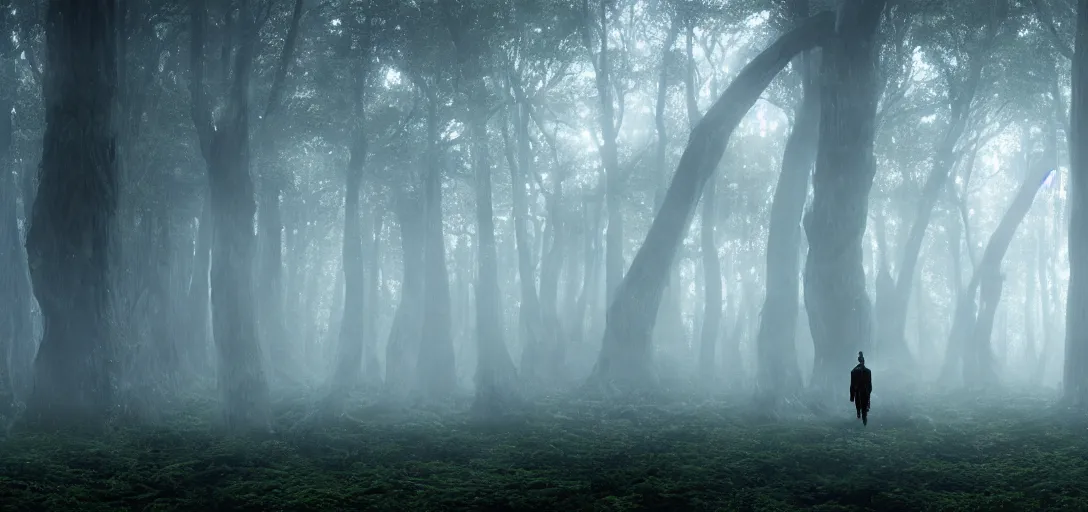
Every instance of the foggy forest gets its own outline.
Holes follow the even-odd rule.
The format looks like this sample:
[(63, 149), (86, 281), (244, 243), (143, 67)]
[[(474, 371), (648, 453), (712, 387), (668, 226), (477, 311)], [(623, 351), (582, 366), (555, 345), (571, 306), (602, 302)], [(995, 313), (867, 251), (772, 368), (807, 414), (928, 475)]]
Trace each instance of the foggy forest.
[(1088, 0), (0, 0), (0, 409), (0, 511), (685, 510), (1088, 510)]

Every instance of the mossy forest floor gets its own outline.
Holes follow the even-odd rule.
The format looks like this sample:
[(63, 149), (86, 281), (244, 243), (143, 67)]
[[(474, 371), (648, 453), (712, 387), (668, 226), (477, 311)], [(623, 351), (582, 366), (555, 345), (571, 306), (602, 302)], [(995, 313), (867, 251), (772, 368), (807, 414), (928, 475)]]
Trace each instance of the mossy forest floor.
[(163, 510), (302, 511), (383, 510), (426, 511), (731, 510), (915, 511), (938, 510), (1088, 510), (1088, 423), (1037, 397), (1000, 397), (979, 401), (934, 400), (882, 410), (876, 399), (869, 426), (863, 427), (848, 409), (819, 417), (807, 413), (772, 419), (745, 406), (706, 400), (663, 406), (619, 406), (561, 398), (538, 402), (523, 413), (498, 421), (481, 421), (463, 413), (360, 406), (334, 425), (316, 426), (301, 420), (306, 406), (283, 403), (278, 408), (277, 433), (257, 438), (221, 435), (210, 426), (213, 404), (201, 401), (163, 419), (160, 426), (121, 428), (102, 436), (17, 433), (0, 442), (0, 511), (87, 511)]

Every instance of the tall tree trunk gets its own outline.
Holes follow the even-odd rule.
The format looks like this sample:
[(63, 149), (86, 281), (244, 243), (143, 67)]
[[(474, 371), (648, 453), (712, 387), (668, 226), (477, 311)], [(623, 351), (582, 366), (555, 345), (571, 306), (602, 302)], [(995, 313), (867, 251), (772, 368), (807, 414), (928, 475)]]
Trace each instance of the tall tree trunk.
[(922, 292), (922, 272), (916, 272), (914, 278), (915, 282), (914, 287), (920, 291), (914, 295), (915, 299), (915, 329), (916, 349), (919, 354), (927, 353), (931, 352), (931, 340), (928, 335), (929, 333), (929, 319), (928, 315), (929, 297), (928, 292)]
[[(712, 177), (704, 189), (702, 198), (703, 208), (701, 215), (701, 235), (702, 279), (704, 298), (704, 310), (700, 325), (700, 352), (699, 359), (700, 377), (706, 383), (713, 381), (716, 365), (715, 351), (718, 342), (722, 313), (722, 273), (714, 232), (716, 228), (718, 214), (716, 210), (716, 185)], [(685, 101), (689, 126), (696, 127), (701, 117), (697, 102), (695, 78), (695, 62), (693, 52), (694, 24), (689, 22), (686, 35), (686, 45), (687, 67), (685, 75)]]
[(711, 107), (692, 132), (662, 206), (608, 310), (600, 355), (590, 379), (602, 384), (612, 383), (622, 390), (643, 387), (654, 383), (650, 346), (653, 324), (670, 267), (690, 223), (697, 202), (720, 162), (730, 135), (770, 82), (794, 55), (813, 47), (833, 29), (834, 17), (830, 12), (809, 19), (799, 27), (780, 38), (743, 68), (735, 80)]
[[(350, 391), (359, 381), (364, 356), (367, 297), (365, 274), (366, 260), (363, 251), (360, 199), (360, 190), (369, 147), (366, 129), (366, 83), (370, 65), (369, 20), (364, 20), (362, 26), (354, 27), (361, 41), (359, 55), (353, 68), (352, 98), (355, 118), (351, 133), (348, 164), (346, 169), (343, 243), (341, 264), (343, 269), (344, 287), (344, 300), (338, 338), (337, 355), (327, 404), (335, 410), (342, 407)], [(286, 72), (286, 62), (280, 67)], [(282, 224), (277, 217), (277, 227)], [(298, 32), (296, 25), (291, 32)], [(275, 250), (280, 250), (277, 242)]]
[(716, 205), (716, 186), (712, 178), (705, 187), (702, 200), (703, 204), (701, 215), (701, 245), (705, 299), (699, 362), (701, 379), (708, 383), (713, 380), (715, 371), (715, 350), (719, 336), (719, 330), (722, 314), (722, 272), (714, 234), (717, 216)]
[(813, 51), (805, 54), (793, 62), (800, 64), (802, 79), (802, 98), (797, 110), (793, 128), (786, 142), (781, 169), (771, 206), (769, 230), (766, 252), (766, 292), (759, 320), (759, 328), (756, 341), (756, 386), (763, 399), (774, 399), (798, 393), (803, 386), (796, 351), (796, 332), (800, 298), (801, 221), (816, 153), (820, 116), (820, 95), (817, 81), (818, 55)]
[(110, 304), (109, 260), (117, 192), (117, 133), (114, 116), (117, 86), (116, 4), (107, 0), (50, 0), (45, 21), (47, 55), (44, 77), (45, 128), (40, 182), (26, 242), (31, 279), (42, 312), (44, 333), (36, 359), (33, 390), (27, 404), (27, 420), (44, 427), (101, 425), (113, 402), (110, 374), (111, 347), (108, 308)]
[(529, 119), (527, 106), (519, 100), (516, 112), (512, 117), (516, 130), (516, 154), (512, 149), (510, 137), (504, 124), (503, 131), (504, 144), (511, 177), (513, 218), (521, 299), (519, 305), (519, 329), (522, 336), (521, 377), (528, 382), (540, 384), (555, 376), (549, 372), (546, 354), (550, 347), (541, 309), (540, 299), (536, 288), (535, 259), (526, 224), (530, 215), (527, 197), (527, 180), (533, 164), (530, 150), (528, 127)]
[(21, 183), (18, 189), (13, 188), (13, 193), (21, 193), (22, 205), (19, 218), (23, 219), (23, 230), (12, 232), (21, 234), (15, 241), (18, 260), (8, 267), (9, 271), (15, 270), (10, 288), (6, 288), (12, 293), (17, 308), (10, 310), (15, 316), (16, 321), (12, 326), (11, 351), (10, 356), (11, 364), (10, 369), (15, 397), (25, 402), (33, 387), (33, 364), (38, 342), (35, 323), (40, 317), (40, 308), (35, 306), (26, 250), (22, 245), (28, 230), (36, 184), (35, 178), (37, 165), (26, 164), (22, 169), (20, 179)]
[(287, 346), (290, 342), (284, 317), (284, 297), (282, 253), (283, 220), (281, 214), (281, 200), (283, 177), (276, 176), (277, 171), (270, 164), (274, 159), (274, 146), (277, 138), (273, 128), (284, 92), (287, 74), (298, 43), (304, 0), (295, 0), (289, 25), (263, 113), (258, 131), (259, 159), (261, 163), (262, 179), (259, 198), (260, 214), (258, 219), (261, 235), (260, 240), (261, 246), (259, 268), (261, 278), (258, 283), (259, 289), (261, 336), (270, 353), (270, 360), (274, 369), (281, 373), (288, 372), (291, 359)]
[[(334, 272), (332, 279), (333, 292), (329, 305), (328, 324), (320, 337), (315, 335), (311, 349), (312, 363), (325, 370), (335, 355), (330, 353), (338, 348), (338, 339), (343, 318), (344, 304), (346, 296), (346, 282), (343, 272)], [(316, 290), (325, 289), (324, 276), (324, 263), (319, 253), (314, 257), (313, 282)], [(343, 260), (342, 255), (334, 260), (334, 268), (343, 269)], [(315, 307), (322, 302), (318, 295), (311, 300)], [(314, 317), (315, 332), (320, 330)], [(317, 314), (317, 309), (311, 309), (313, 315)]]
[(1051, 186), (1055, 192), (1051, 211), (1053, 215), (1053, 229), (1037, 234), (1036, 260), (1032, 274), (1039, 283), (1040, 305), (1032, 310), (1039, 309), (1040, 328), (1038, 333), (1041, 338), (1034, 349), (1034, 364), (1029, 375), (1030, 383), (1043, 386), (1047, 368), (1054, 354), (1053, 345), (1057, 340), (1054, 332), (1053, 317), (1051, 310), (1052, 297), (1047, 278), (1050, 262), (1058, 258), (1047, 249), (1048, 240), (1059, 241), (1068, 218), (1060, 192), (1065, 182), (1061, 172), (1061, 158), (1059, 148), (1059, 132), (1065, 128), (1070, 144), (1073, 140), (1068, 132), (1068, 112), (1065, 108), (1060, 87), (1059, 74), (1055, 71), (1054, 78), (1051, 82), (1051, 115), (1047, 116), (1049, 126), (1045, 135), (1045, 151), (1046, 165), (1056, 169)]
[[(15, 400), (18, 385), (14, 376), (22, 362), (14, 360), (15, 347), (29, 341), (22, 338), (29, 336), (30, 316), (30, 299), (26, 284), (26, 261), (18, 219), (19, 215), (17, 202), (18, 194), (11, 152), (13, 137), (12, 109), (13, 99), (10, 95), (13, 89), (0, 82), (0, 416), (7, 417)], [(10, 46), (10, 41), (0, 41), (0, 69), (8, 71), (13, 69), (6, 46)], [(0, 28), (9, 26), (3, 20), (9, 11), (0, 7)]]
[(445, 159), (439, 148), (438, 98), (433, 92), (428, 100), (427, 137), (427, 167), (423, 178), (424, 244), (423, 250), (425, 266), (423, 313), (422, 337), (417, 360), (417, 389), (432, 399), (448, 396), (457, 386), (455, 359), (451, 329), (450, 283), (447, 266), (443, 224), (442, 193), (442, 183)]
[[(655, 215), (660, 209), (669, 185), (670, 171), (667, 158), (669, 141), (666, 114), (668, 99), (669, 78), (672, 70), (671, 50), (678, 38), (682, 27), (681, 16), (673, 15), (662, 51), (662, 58), (659, 74), (655, 112), (655, 130), (657, 137), (657, 143), (655, 159), (655, 171), (659, 181), (655, 186), (654, 205)], [(681, 292), (681, 281), (678, 264), (674, 262), (671, 268), (662, 303), (655, 322), (654, 345), (659, 346), (681, 347), (687, 345), (683, 333), (683, 326)], [(689, 25), (689, 29), (686, 40), (689, 60), (687, 77), (692, 77), (691, 69), (694, 64), (691, 58), (692, 39)], [(694, 127), (694, 119), (689, 122)], [(693, 81), (686, 78), (686, 83)]]
[(981, 279), (979, 287), (979, 306), (976, 321), (970, 337), (966, 342), (970, 343), (968, 354), (964, 361), (964, 379), (967, 384), (973, 387), (981, 388), (989, 385), (996, 384), (997, 374), (994, 364), (994, 352), (991, 341), (993, 332), (994, 323), (1004, 284), (1004, 278), (999, 269), (991, 268), (984, 268), (987, 272)]
[(563, 306), (562, 313), (564, 333), (568, 347), (580, 345), (583, 339), (584, 319), (581, 315), (580, 306), (578, 302), (584, 282), (585, 264), (585, 246), (581, 242), (584, 238), (584, 231), (588, 229), (582, 211), (583, 206), (574, 208), (571, 213), (572, 217), (577, 222), (572, 222), (567, 232), (569, 246), (571, 250), (566, 260), (566, 265), (563, 271), (564, 286), (562, 300)]
[(1053, 354), (1053, 346), (1056, 336), (1054, 335), (1050, 288), (1048, 277), (1048, 267), (1047, 262), (1051, 255), (1044, 247), (1043, 240), (1041, 236), (1037, 249), (1037, 264), (1035, 269), (1040, 286), (1041, 308), (1041, 332), (1042, 338), (1036, 363), (1030, 380), (1037, 385), (1042, 385), (1046, 372), (1047, 366)]
[[(248, 69), (238, 71), (231, 102), (232, 113), (221, 122), (211, 147), (213, 157), (208, 166), (210, 180), (213, 235), (211, 270), (211, 298), (213, 334), (219, 357), (218, 383), (225, 396), (224, 408), (227, 423), (231, 428), (260, 427), (268, 424), (268, 391), (261, 346), (258, 335), (252, 269), (254, 261), (255, 238), (252, 227), (256, 209), (253, 184), (249, 174), (248, 141)], [(252, 43), (244, 43), (237, 59), (246, 61), (253, 50)]]
[(1072, 80), (1071, 130), (1069, 138), (1070, 170), (1069, 199), (1071, 206), (1069, 221), (1069, 248), (1070, 274), (1067, 299), (1065, 360), (1062, 390), (1064, 401), (1079, 407), (1088, 407), (1088, 285), (1085, 281), (1088, 270), (1088, 177), (1088, 0), (1079, 0), (1078, 5)]
[(210, 104), (204, 93), (204, 35), (206, 16), (205, 0), (195, 0), (192, 9), (192, 55), (194, 76), (191, 82), (194, 121), (207, 162), (210, 191), (212, 238), (212, 258), (210, 271), (212, 322), (213, 335), (219, 359), (217, 380), (224, 399), (223, 410), (227, 427), (233, 430), (253, 428), (267, 429), (270, 421), (269, 394), (258, 330), (252, 267), (254, 263), (255, 239), (253, 228), (256, 205), (250, 169), (249, 146), (249, 85), (259, 28), (256, 18), (243, 3), (236, 20), (240, 43), (232, 62), (232, 76), (224, 114), (212, 129)]
[(174, 272), (175, 262), (170, 215), (160, 204), (150, 218), (153, 222), (153, 238), (149, 241), (152, 245), (151, 278), (151, 299), (153, 303), (151, 332), (155, 356), (156, 377), (153, 382), (157, 386), (161, 387), (164, 396), (169, 397), (176, 393), (181, 382), (179, 347), (174, 321), (179, 316), (175, 301), (178, 294), (174, 286)]
[(826, 398), (846, 396), (844, 376), (848, 373), (858, 351), (868, 347), (872, 333), (871, 303), (866, 288), (862, 256), (862, 242), (866, 228), (869, 195), (875, 173), (873, 151), (878, 85), (879, 46), (877, 36), (886, 0), (846, 0), (840, 4), (835, 35), (824, 48), (822, 57), (821, 110), (818, 150), (813, 181), (814, 196), (811, 209), (803, 219), (809, 247), (804, 274), (804, 294), (816, 355), (811, 385)]
[[(309, 217), (306, 213), (304, 196), (291, 198), (288, 210), (287, 237), (287, 244), (289, 249), (288, 278), (286, 288), (286, 314), (289, 331), (289, 338), (297, 343), (291, 349), (292, 357), (299, 358), (305, 351), (305, 341), (308, 335), (306, 328), (309, 313), (306, 309), (306, 286), (308, 271), (307, 251), (310, 246), (310, 228), (307, 221)], [(304, 356), (299, 360), (306, 361)]]
[[(671, 60), (670, 53), (679, 36), (681, 25), (679, 16), (673, 16), (661, 53), (662, 57), (659, 73), (655, 110), (655, 118), (656, 146), (655, 163), (658, 181), (655, 191), (654, 200), (655, 212), (661, 208), (668, 187), (669, 173), (667, 167), (668, 136), (666, 114)], [(687, 42), (690, 56), (691, 39), (689, 35)], [(690, 70), (686, 77), (690, 79)]]
[(948, 223), (947, 235), (949, 252), (950, 266), (949, 282), (951, 295), (954, 297), (961, 293), (963, 285), (962, 254), (962, 235), (963, 231), (960, 218), (954, 218)]
[(470, 236), (466, 229), (455, 238), (455, 244), (452, 249), (452, 267), (454, 271), (451, 287), (451, 317), (453, 329), (455, 363), (459, 369), (467, 363), (475, 347), (470, 347), (468, 341), (474, 334), (473, 312), (475, 307), (473, 298), (472, 283), (476, 281), (475, 256), (471, 246)]
[[(324, 283), (322, 278), (323, 268), (319, 254), (311, 257), (309, 253), (318, 251), (314, 247), (304, 258), (306, 271), (304, 276), (303, 297), (301, 298), (302, 328), (304, 348), (303, 355), (308, 367), (325, 369), (320, 352), (321, 346), (320, 330), (317, 325), (318, 306), (320, 302), (320, 292)], [(344, 296), (344, 286), (342, 277), (338, 274), (334, 279), (334, 288), (329, 318), (329, 329), (333, 330), (333, 323), (337, 324), (334, 332), (339, 332), (338, 321), (339, 317), (334, 313), (341, 310)], [(307, 231), (313, 234), (321, 229), (315, 227)]]
[(367, 271), (366, 296), (364, 304), (369, 305), (365, 310), (365, 315), (368, 319), (365, 323), (364, 330), (363, 381), (367, 386), (375, 389), (380, 388), (382, 381), (380, 361), (378, 357), (378, 325), (382, 315), (381, 300), (382, 290), (384, 286), (381, 271), (382, 237), (384, 222), (384, 205), (374, 204), (372, 211), (372, 232), (369, 243), (366, 258), (369, 267)]
[[(15, 359), (16, 347), (29, 343), (30, 312), (30, 300), (26, 272), (26, 260), (19, 224), (18, 200), (20, 190), (13, 156), (14, 126), (11, 113), (16, 100), (16, 80), (17, 63), (14, 45), (10, 37), (0, 38), (0, 416), (8, 417), (21, 385), (15, 375), (26, 371), (24, 362)], [(17, 27), (9, 2), (0, 1), (0, 31), (8, 35)]]
[(287, 373), (289, 363), (286, 346), (289, 341), (286, 337), (286, 325), (284, 318), (282, 255), (283, 246), (282, 242), (283, 226), (281, 211), (281, 188), (274, 178), (266, 177), (261, 184), (260, 192), (258, 196), (260, 208), (258, 222), (260, 233), (258, 240), (260, 245), (258, 266), (260, 278), (257, 283), (258, 289), (259, 322), (261, 337), (269, 353), (269, 359), (274, 370), (278, 373)]
[(385, 387), (393, 396), (402, 397), (410, 391), (416, 379), (418, 354), (422, 334), (425, 260), (423, 256), (424, 244), (422, 198), (410, 196), (406, 193), (397, 199), (394, 209), (399, 223), (402, 252), (402, 266), (400, 298), (395, 311), (386, 347)]
[(745, 307), (750, 299), (750, 285), (738, 284), (729, 290), (729, 304), (730, 318), (733, 326), (728, 330), (722, 329), (723, 344), (721, 368), (724, 372), (724, 380), (727, 389), (734, 389), (746, 382), (743, 375), (744, 366), (740, 346), (749, 321), (744, 314)]
[[(611, 304), (624, 274), (624, 222), (622, 208), (623, 194), (617, 145), (618, 123), (614, 105), (608, 42), (608, 2), (601, 1), (597, 14), (591, 12), (588, 0), (583, 0), (583, 21), (582, 32), (584, 45), (594, 56), (594, 72), (596, 89), (598, 96), (598, 117), (601, 133), (600, 154), (606, 177), (606, 206), (608, 222), (606, 229), (605, 269), (606, 279), (606, 307)], [(594, 26), (599, 30), (599, 45), (593, 39)]]
[(931, 169), (923, 188), (914, 219), (907, 236), (897, 268), (898, 272), (890, 295), (877, 294), (877, 302), (889, 302), (876, 309), (887, 314), (877, 317), (879, 346), (873, 348), (882, 359), (897, 362), (896, 369), (910, 373), (915, 363), (913, 355), (908, 349), (905, 337), (907, 311), (924, 238), (929, 226), (933, 211), (957, 161), (957, 147), (965, 130), (982, 71), (989, 58), (989, 49), (998, 27), (998, 20), (996, 16), (988, 26), (988, 38), (981, 51), (973, 55), (966, 80), (956, 88), (952, 100), (950, 121), (937, 145)]
[[(993, 281), (1001, 278), (1000, 273), (1001, 262), (1017, 230), (1029, 211), (1042, 182), (1053, 170), (1043, 168), (1028, 172), (1015, 197), (990, 238), (965, 292), (958, 301), (941, 376), (942, 381), (951, 384), (960, 376), (967, 385), (986, 385), (996, 374), (990, 365), (993, 359), (987, 354), (990, 350), (989, 332), (992, 332), (993, 313), (983, 308), (995, 308), (1000, 296), (1000, 289)], [(982, 283), (987, 280), (991, 280), (987, 285), (987, 293), (981, 297), (982, 304), (977, 313), (975, 297)], [(985, 340), (977, 340), (972, 336), (977, 332), (985, 332)], [(983, 313), (987, 316), (977, 316)]]
[(562, 331), (558, 311), (559, 278), (565, 257), (568, 227), (563, 217), (565, 208), (562, 184), (562, 177), (556, 180), (555, 190), (548, 198), (549, 228), (545, 230), (550, 236), (545, 237), (550, 243), (541, 263), (540, 292), (541, 317), (548, 342), (543, 355), (546, 359), (545, 366), (550, 378), (555, 379), (564, 368), (566, 346), (565, 341), (561, 335)]
[(209, 367), (208, 355), (210, 326), (209, 322), (210, 312), (210, 278), (212, 230), (210, 192), (206, 192), (198, 224), (195, 245), (194, 263), (188, 289), (188, 304), (189, 335), (184, 354), (190, 370), (203, 375)]
[[(330, 405), (334, 407), (342, 407), (348, 393), (359, 380), (362, 364), (364, 341), (366, 283), (364, 276), (365, 266), (362, 243), (360, 208), (360, 187), (362, 180), (362, 171), (366, 161), (367, 143), (360, 130), (352, 146), (346, 175), (342, 261), (344, 288), (343, 309), (337, 313), (342, 314), (338, 336), (337, 355), (331, 384)], [(361, 106), (357, 112), (362, 112)]]
[(583, 218), (584, 222), (583, 245), (584, 266), (582, 287), (577, 299), (575, 324), (576, 328), (577, 344), (583, 344), (587, 332), (592, 332), (594, 322), (592, 317), (587, 324), (587, 313), (591, 315), (595, 312), (599, 294), (601, 251), (599, 236), (600, 204), (592, 198), (588, 198), (583, 205)]
[[(544, 233), (545, 246), (540, 267), (540, 295), (541, 319), (549, 342), (543, 355), (545, 359), (545, 368), (552, 379), (558, 377), (565, 380), (566, 375), (561, 375), (565, 367), (567, 345), (560, 317), (558, 304), (560, 279), (567, 253), (571, 229), (573, 223), (569, 221), (563, 184), (569, 175), (568, 169), (560, 163), (554, 134), (550, 135), (541, 127), (541, 132), (547, 143), (553, 149), (556, 168), (553, 173), (554, 186), (552, 192), (547, 191), (543, 178), (539, 173), (535, 174), (536, 181), (545, 200), (545, 208), (547, 215), (547, 223)], [(533, 113), (529, 105), (528, 114), (532, 119)]]
[[(699, 297), (705, 297), (705, 288), (706, 280), (704, 276), (704, 265), (692, 258), (694, 266), (692, 302), (697, 302)], [(693, 329), (692, 328), (693, 337), (697, 333), (701, 334), (703, 330), (703, 322), (705, 315), (705, 308), (699, 308), (697, 303), (691, 306), (692, 323)]]
[[(1038, 264), (1037, 259), (1041, 256), (1034, 246), (1028, 259), (1032, 265), (1025, 267), (1025, 298), (1023, 306), (1024, 326), (1024, 346), (1023, 359), (1033, 367), (1038, 363), (1040, 352), (1038, 348), (1035, 331), (1035, 321), (1037, 309), (1036, 288), (1037, 282), (1036, 275)], [(1037, 241), (1042, 237), (1036, 236)]]
[(478, 116), (472, 128), (472, 145), (475, 186), (477, 232), (477, 261), (478, 269), (475, 288), (477, 348), (477, 365), (475, 379), (475, 406), (484, 411), (492, 411), (510, 397), (517, 381), (517, 371), (513, 363), (504, 339), (501, 300), (497, 271), (498, 263), (492, 202), (491, 163), (488, 144), (486, 120)]
[[(1057, 133), (1060, 129), (1066, 132), (1067, 144), (1073, 144), (1073, 136), (1071, 128), (1071, 111), (1064, 103), (1064, 99), (1058, 77), (1059, 73), (1055, 70), (1053, 74), (1055, 79), (1051, 81), (1051, 102), (1053, 113), (1048, 118), (1052, 124), (1051, 132), (1054, 138), (1054, 160), (1055, 168), (1060, 168), (1062, 161), (1058, 146)], [(1060, 240), (1063, 234), (1062, 230), (1068, 226), (1071, 210), (1071, 203), (1067, 195), (1064, 201), (1060, 195), (1056, 198), (1055, 213), (1056, 218), (1054, 223), (1053, 234), (1055, 240)], [(1061, 174), (1057, 174), (1054, 181), (1061, 187), (1062, 178)], [(1070, 151), (1068, 155), (1070, 167), (1071, 166), (1072, 152)], [(1065, 186), (1068, 191), (1071, 184)]]

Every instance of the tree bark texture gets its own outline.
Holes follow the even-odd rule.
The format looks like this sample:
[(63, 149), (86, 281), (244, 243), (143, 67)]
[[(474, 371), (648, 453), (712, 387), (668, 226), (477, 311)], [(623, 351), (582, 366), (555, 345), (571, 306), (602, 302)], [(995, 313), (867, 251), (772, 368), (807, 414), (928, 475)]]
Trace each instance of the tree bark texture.
[(1062, 392), (1065, 400), (1079, 407), (1088, 406), (1088, 274), (1088, 196), (1088, 0), (1079, 0), (1078, 5), (1072, 79), (1071, 129), (1069, 138), (1070, 168), (1069, 256), (1070, 264), (1066, 318), (1066, 340), (1064, 373), (1062, 381)]
[(111, 344), (109, 259), (118, 187), (117, 128), (114, 117), (117, 88), (116, 4), (108, 0), (50, 0), (46, 16), (46, 58), (43, 89), (45, 125), (39, 187), (32, 211), (26, 245), (33, 289), (41, 309), (44, 332), (34, 366), (34, 386), (27, 405), (27, 419), (43, 426), (100, 425), (113, 403), (109, 365)]
[(878, 86), (879, 44), (877, 34), (886, 2), (882, 0), (846, 0), (840, 4), (835, 35), (822, 53), (821, 108), (818, 150), (813, 180), (814, 195), (811, 209), (803, 220), (809, 246), (804, 274), (804, 295), (815, 351), (814, 369), (810, 385), (827, 397), (847, 396), (845, 377), (853, 365), (858, 351), (868, 348), (872, 332), (871, 304), (866, 289), (862, 244), (866, 227), (869, 196), (876, 170), (873, 152)]

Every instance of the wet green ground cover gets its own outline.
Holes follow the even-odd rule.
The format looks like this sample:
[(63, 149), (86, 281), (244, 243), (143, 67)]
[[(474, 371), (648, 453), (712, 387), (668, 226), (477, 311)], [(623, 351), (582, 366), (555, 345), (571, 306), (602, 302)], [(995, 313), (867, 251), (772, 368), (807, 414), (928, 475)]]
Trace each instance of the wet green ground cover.
[(415, 511), (626, 510), (816, 510), (820, 511), (1033, 510), (1088, 511), (1088, 423), (1037, 398), (1009, 398), (957, 404), (901, 406), (897, 412), (874, 410), (867, 429), (847, 414), (769, 418), (742, 407), (709, 401), (669, 406), (623, 406), (559, 399), (539, 402), (524, 412), (500, 420), (482, 421), (461, 413), (360, 406), (330, 426), (301, 421), (305, 407), (280, 404), (276, 433), (258, 437), (224, 436), (210, 427), (211, 403), (194, 403), (183, 412), (164, 417), (158, 426), (123, 427), (101, 436), (17, 433), (0, 442), (0, 511), (58, 511), (191, 510), (280, 511), (401, 510)]

